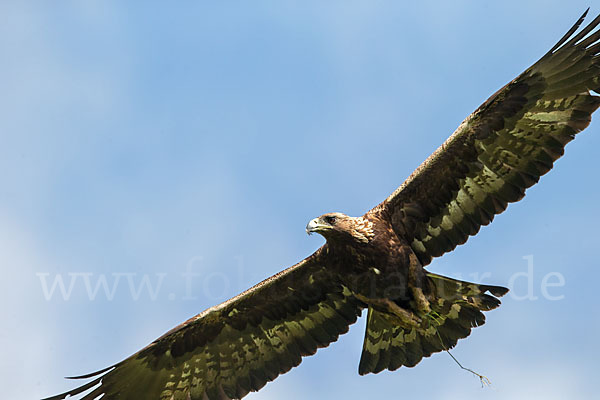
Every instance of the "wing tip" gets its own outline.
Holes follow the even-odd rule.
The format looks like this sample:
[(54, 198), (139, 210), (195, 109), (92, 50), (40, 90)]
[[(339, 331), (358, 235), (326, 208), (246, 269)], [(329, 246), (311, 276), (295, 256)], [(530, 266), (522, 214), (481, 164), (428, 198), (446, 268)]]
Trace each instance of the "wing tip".
[(101, 382), (105, 375), (104, 374), (109, 372), (115, 368), (119, 364), (115, 364), (100, 370), (90, 373), (84, 375), (76, 376), (65, 377), (65, 379), (82, 379), (95, 378), (95, 379), (83, 385), (69, 391), (56, 395), (42, 399), (40, 400), (61, 400), (67, 398), (67, 396), (73, 396), (81, 393), (93, 387)]
[(558, 42), (543, 56), (546, 57), (552, 54), (562, 46), (581, 26), (590, 10), (590, 7), (588, 7), (576, 22)]
[(108, 371), (116, 367), (116, 365), (112, 365), (110, 366), (105, 368), (94, 372), (78, 376), (70, 376), (64, 378), (66, 379), (86, 379), (90, 378), (95, 377)]
[[(42, 399), (40, 400), (63, 400), (70, 396), (74, 396), (86, 391), (101, 383), (102, 377), (98, 377), (92, 381), (85, 384), (81, 386), (66, 392), (56, 395)], [(87, 396), (83, 397), (87, 399)]]

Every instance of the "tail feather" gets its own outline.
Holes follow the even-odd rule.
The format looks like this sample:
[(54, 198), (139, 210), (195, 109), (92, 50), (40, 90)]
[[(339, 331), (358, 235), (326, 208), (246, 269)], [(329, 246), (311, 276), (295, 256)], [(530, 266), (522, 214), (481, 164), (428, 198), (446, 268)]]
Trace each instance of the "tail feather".
[(474, 284), (428, 273), (429, 279), (434, 288), (430, 302), (431, 312), (424, 316), (419, 316), (422, 321), (420, 327), (404, 326), (401, 321), (392, 314), (369, 307), (362, 355), (359, 366), (359, 374), (378, 373), (385, 369), (393, 371), (402, 366), (413, 367), (426, 357), (434, 353), (453, 348), (459, 339), (467, 337), (473, 328), (484, 324), (485, 318), (482, 312), (491, 310), (501, 305), (498, 298), (507, 293), (508, 289), (498, 286)]

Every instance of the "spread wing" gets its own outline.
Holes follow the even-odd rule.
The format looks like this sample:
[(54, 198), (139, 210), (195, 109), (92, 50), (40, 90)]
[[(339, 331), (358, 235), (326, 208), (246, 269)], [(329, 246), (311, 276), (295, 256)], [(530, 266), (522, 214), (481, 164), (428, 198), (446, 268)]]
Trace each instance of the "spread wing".
[(103, 370), (76, 378), (94, 378), (90, 383), (45, 400), (63, 399), (68, 395), (76, 395), (95, 387), (91, 392), (81, 399), (93, 399), (104, 393), (103, 400), (122, 399), (200, 399), (205, 400), (241, 398), (249, 392), (258, 390), (281, 374), (300, 364), (302, 357), (314, 354), (318, 348), (327, 346), (348, 330), (349, 325), (355, 322), (364, 305), (328, 271), (322, 248), (305, 260), (260, 283), (239, 295), (192, 318), (164, 335), (139, 352), (121, 362)]
[(395, 231), (408, 240), (423, 265), (462, 244), (507, 207), (508, 203), (520, 200), (525, 195), (525, 189), (536, 183), (563, 153), (565, 145), (590, 124), (591, 115), (600, 105), (599, 97), (590, 94), (590, 90), (597, 92), (600, 87), (600, 30), (595, 29), (600, 23), (600, 16), (576, 34), (588, 11), (578, 21), (556, 45), (536, 63), (493, 95), (462, 123), (449, 139), (421, 164), (399, 188), (371, 212), (382, 212), (391, 222)]

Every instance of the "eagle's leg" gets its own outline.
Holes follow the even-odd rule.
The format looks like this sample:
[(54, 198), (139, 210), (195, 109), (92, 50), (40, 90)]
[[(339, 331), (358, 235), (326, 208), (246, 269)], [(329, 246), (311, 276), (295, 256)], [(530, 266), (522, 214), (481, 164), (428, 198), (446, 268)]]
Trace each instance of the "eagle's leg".
[(403, 308), (397, 304), (392, 300), (385, 298), (378, 298), (376, 299), (370, 298), (364, 302), (379, 310), (384, 310), (391, 313), (399, 318), (405, 326), (419, 327), (423, 321), (418, 316), (411, 312)]
[(419, 315), (428, 315), (431, 311), (430, 303), (423, 292), (421, 285), (422, 279), (418, 279), (423, 275), (423, 269), (421, 264), (414, 253), (409, 254), (409, 262), (408, 285), (415, 301), (417, 310)]

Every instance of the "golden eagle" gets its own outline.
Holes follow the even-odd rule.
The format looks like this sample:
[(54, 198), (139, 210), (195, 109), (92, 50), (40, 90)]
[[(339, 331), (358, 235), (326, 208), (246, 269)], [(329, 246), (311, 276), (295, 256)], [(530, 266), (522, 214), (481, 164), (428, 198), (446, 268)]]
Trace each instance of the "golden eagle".
[(485, 320), (482, 312), (496, 308), (507, 288), (463, 282), (427, 272), (424, 268), (432, 259), (452, 250), (506, 209), (508, 203), (520, 200), (527, 189), (552, 168), (554, 162), (563, 154), (565, 145), (590, 123), (591, 115), (600, 105), (600, 97), (590, 94), (600, 88), (600, 15), (578, 33), (587, 11), (571, 29), (536, 63), (494, 94), (463, 122), (447, 141), (416, 169), (404, 183), (383, 202), (359, 218), (337, 213), (329, 213), (309, 221), (305, 231), (323, 235), (327, 242), (313, 254), (297, 264), (269, 278), (226, 302), (208, 309), (173, 329), (130, 357), (105, 369), (76, 378), (93, 378), (89, 383), (49, 399), (60, 399), (90, 390), (82, 399), (93, 399), (102, 395), (102, 399), (193, 399), (198, 400), (239, 399), (301, 363), (301, 359), (332, 343), (354, 323), (364, 308), (368, 309), (367, 324), (359, 370), (363, 374), (414, 366), (424, 357), (451, 348)]

